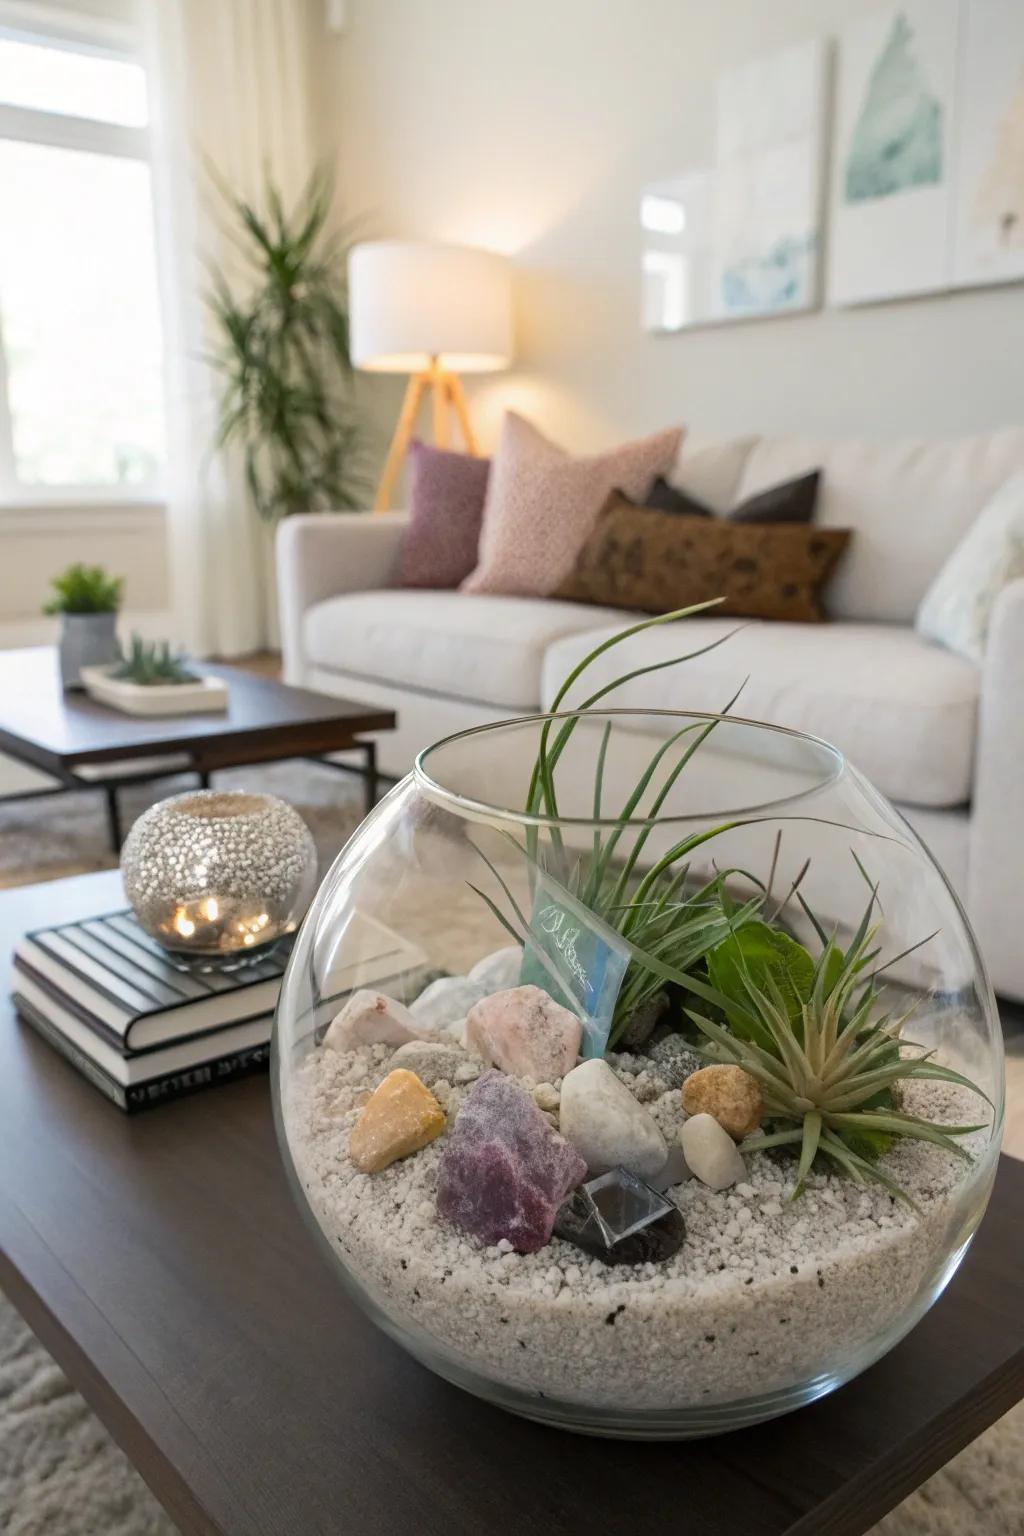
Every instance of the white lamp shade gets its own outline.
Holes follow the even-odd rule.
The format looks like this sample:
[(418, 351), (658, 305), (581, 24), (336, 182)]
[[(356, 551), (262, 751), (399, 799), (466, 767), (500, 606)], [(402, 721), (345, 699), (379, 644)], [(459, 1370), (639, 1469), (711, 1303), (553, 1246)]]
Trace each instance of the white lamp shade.
[(417, 373), (434, 363), (451, 372), (484, 372), (508, 367), (513, 353), (510, 275), (507, 260), (491, 252), (455, 245), (387, 240), (361, 243), (349, 254), (350, 349), (353, 363), (364, 370)]

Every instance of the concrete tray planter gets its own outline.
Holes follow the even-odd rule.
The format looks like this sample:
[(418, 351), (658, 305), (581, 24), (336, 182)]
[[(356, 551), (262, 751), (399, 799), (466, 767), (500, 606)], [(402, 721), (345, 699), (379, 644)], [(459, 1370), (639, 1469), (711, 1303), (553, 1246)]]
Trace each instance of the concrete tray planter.
[(222, 710), (227, 707), (228, 687), (221, 680), (207, 676), (193, 683), (142, 685), (112, 677), (107, 666), (86, 666), (81, 669), (81, 682), (91, 697), (108, 706), (134, 716), (155, 717)]

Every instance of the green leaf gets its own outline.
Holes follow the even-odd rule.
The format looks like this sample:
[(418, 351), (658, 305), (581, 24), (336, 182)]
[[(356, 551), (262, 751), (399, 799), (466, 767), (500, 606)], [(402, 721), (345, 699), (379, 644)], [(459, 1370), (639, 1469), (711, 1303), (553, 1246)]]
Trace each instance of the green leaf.
[(763, 990), (770, 978), (778, 988), (784, 1001), (786, 1014), (792, 1024), (799, 1024), (803, 1004), (810, 996), (814, 981), (815, 964), (805, 948), (785, 933), (759, 921), (751, 921), (723, 941), (707, 957), (709, 980), (727, 1000), (726, 1016), (733, 1029), (740, 1035), (763, 1040), (764, 1032), (750, 1006), (750, 988)]

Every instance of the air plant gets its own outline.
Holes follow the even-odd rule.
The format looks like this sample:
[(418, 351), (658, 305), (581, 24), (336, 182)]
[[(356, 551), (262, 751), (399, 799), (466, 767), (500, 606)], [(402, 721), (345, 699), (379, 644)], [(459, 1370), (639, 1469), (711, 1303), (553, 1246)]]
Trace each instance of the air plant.
[(872, 920), (878, 902), (876, 884), (856, 933), (844, 953), (797, 895), (822, 944), (817, 960), (787, 935), (769, 929), (774, 944), (759, 948), (761, 923), (725, 943), (727, 963), (713, 951), (708, 960), (709, 983), (692, 976), (690, 989), (721, 1016), (721, 1022), (692, 1007), (685, 1011), (705, 1038), (701, 1052), (714, 1062), (738, 1065), (758, 1081), (764, 1098), (766, 1130), (742, 1142), (744, 1153), (786, 1146), (800, 1148), (793, 1197), (797, 1198), (815, 1161), (828, 1160), (857, 1183), (876, 1182), (913, 1207), (910, 1197), (878, 1165), (878, 1158), (899, 1138), (929, 1142), (969, 1161), (969, 1155), (954, 1138), (979, 1130), (983, 1125), (945, 1125), (926, 1120), (900, 1109), (896, 1096), (902, 1084), (933, 1079), (962, 1086), (989, 1102), (982, 1090), (965, 1076), (935, 1061), (935, 1052), (904, 1038), (901, 1031), (914, 1009), (901, 1013), (883, 1009), (879, 977), (921, 945), (917, 944), (877, 968), (879, 923)]
[[(664, 661), (639, 667), (600, 687), (563, 719), (551, 718), (544, 723), (527, 796), (526, 814), (546, 818), (551, 850), (542, 859), (538, 826), (529, 827), (524, 852), (533, 873), (554, 861), (560, 880), (568, 893), (619, 935), (632, 956), (616, 1001), (609, 1041), (614, 1046), (633, 1016), (668, 982), (686, 984), (689, 970), (711, 950), (757, 914), (763, 899), (760, 893), (726, 911), (722, 898), (730, 871), (722, 871), (693, 889), (691, 857), (701, 846), (742, 822), (731, 821), (685, 836), (641, 874), (639, 859), (666, 799), (694, 754), (718, 725), (718, 719), (692, 721), (673, 734), (655, 751), (620, 810), (603, 826), (604, 770), (612, 723), (606, 721), (596, 758), (593, 796), (594, 842), (587, 856), (569, 858), (559, 828), (555, 770), (582, 716), (618, 687), (638, 677), (676, 665), (718, 648), (734, 631), (707, 644)], [(641, 621), (601, 642), (570, 671), (553, 700), (552, 717), (556, 716), (572, 687), (599, 656), (644, 630), (705, 611), (723, 600), (717, 599)], [(509, 905), (504, 912), (476, 886), (472, 887), (519, 944), (529, 935), (529, 922), (493, 864), (485, 858)], [(724, 707), (727, 714), (738, 696), (738, 690)]]
[(143, 686), (180, 685), (199, 682), (199, 677), (186, 668), (183, 655), (173, 654), (168, 641), (148, 643), (137, 634), (133, 634), (128, 651), (108, 673), (111, 678)]

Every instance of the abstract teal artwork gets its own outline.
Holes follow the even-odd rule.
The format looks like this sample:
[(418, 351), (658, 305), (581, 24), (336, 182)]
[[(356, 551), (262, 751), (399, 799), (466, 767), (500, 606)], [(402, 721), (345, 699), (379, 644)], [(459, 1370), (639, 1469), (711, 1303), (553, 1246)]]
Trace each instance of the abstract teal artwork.
[(917, 56), (914, 32), (904, 13), (897, 14), (885, 45), (870, 73), (866, 94), (851, 139), (844, 172), (844, 201), (854, 204), (887, 197), (912, 188), (939, 184), (943, 177), (943, 105), (930, 88)]
[(804, 236), (779, 239), (762, 254), (748, 257), (723, 268), (721, 298), (724, 312), (733, 316), (776, 313), (808, 306), (812, 302), (814, 285), (814, 260), (817, 249), (817, 236), (812, 233)]

